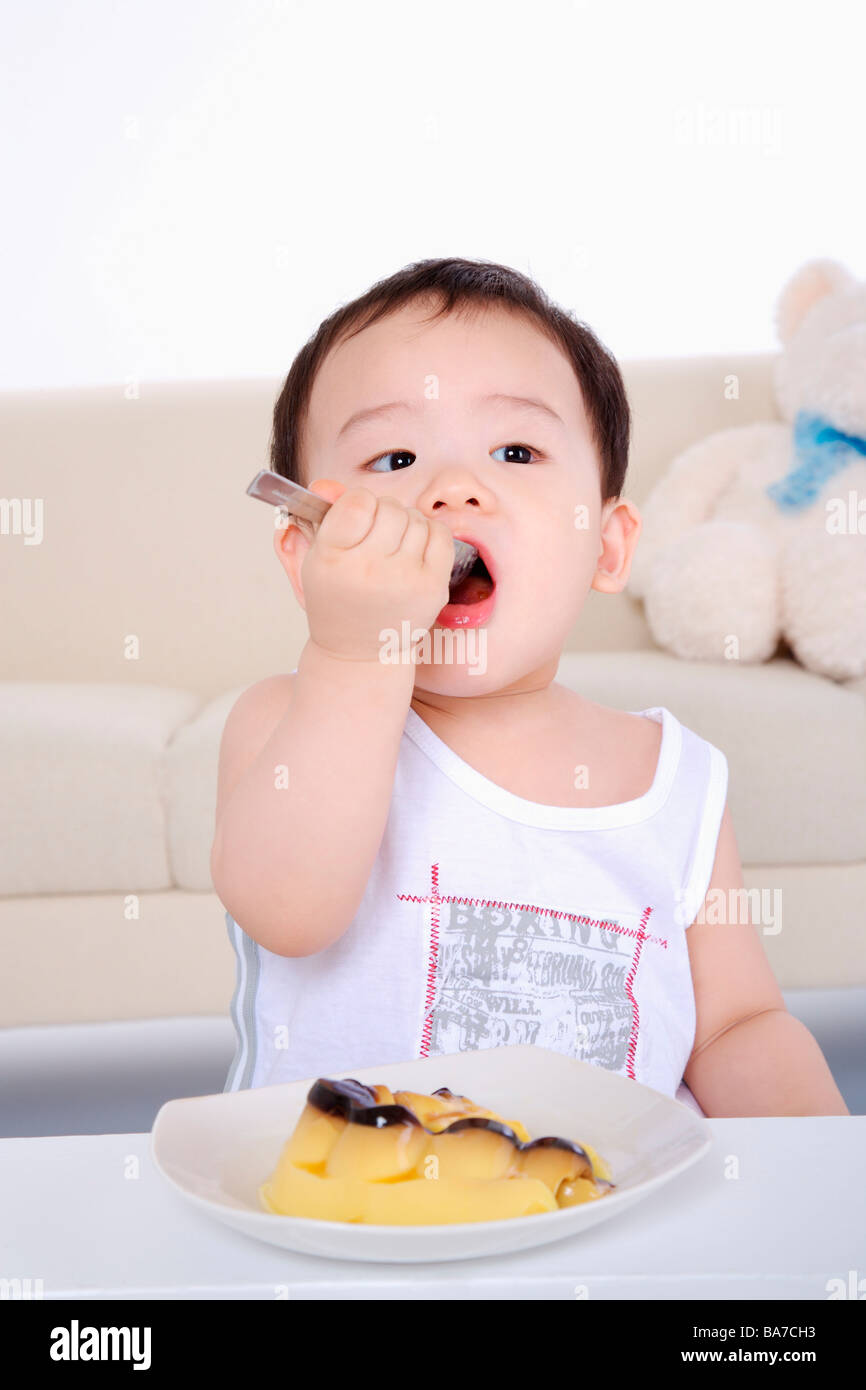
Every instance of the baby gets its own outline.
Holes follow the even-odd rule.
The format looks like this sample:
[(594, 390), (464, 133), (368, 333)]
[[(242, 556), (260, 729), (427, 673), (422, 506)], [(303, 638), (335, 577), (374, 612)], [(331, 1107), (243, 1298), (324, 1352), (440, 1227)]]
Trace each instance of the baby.
[[(229, 714), (222, 737), (211, 873), (239, 965), (233, 1012), (239, 1042), (225, 1090), (253, 1087), (476, 1048), (531, 1043), (616, 1071), (715, 1116), (849, 1114), (815, 1038), (789, 1014), (753, 924), (702, 919), (706, 893), (721, 889), (729, 902), (744, 884), (728, 808), (726, 758), (662, 707), (628, 712), (595, 703), (555, 681), (561, 652), (592, 588), (611, 595), (624, 589), (641, 526), (638, 510), (622, 496), (629, 448), (629, 408), (618, 364), (590, 330), (557, 306), (526, 276), (490, 262), (443, 259), (412, 264), (332, 314), (297, 355), (275, 407), (271, 467), (333, 503), (317, 531), (294, 521), (275, 530), (275, 552), (307, 617), (310, 634), (294, 672), (264, 679), (245, 691)], [(458, 589), (449, 588), (455, 537), (474, 544), (481, 559)]]

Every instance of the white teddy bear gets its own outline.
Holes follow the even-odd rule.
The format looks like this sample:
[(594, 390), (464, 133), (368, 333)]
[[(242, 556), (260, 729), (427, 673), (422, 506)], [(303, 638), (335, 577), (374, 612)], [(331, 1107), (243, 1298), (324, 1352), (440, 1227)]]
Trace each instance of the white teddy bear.
[(691, 660), (761, 662), (775, 655), (781, 638), (804, 667), (838, 681), (866, 675), (866, 286), (834, 260), (815, 260), (803, 266), (780, 293), (775, 325), (783, 350), (775, 366), (774, 389), (782, 421), (725, 429), (688, 448), (674, 460), (641, 509), (643, 524), (628, 585), (629, 592), (644, 599), (647, 621), (657, 643), (680, 657)]

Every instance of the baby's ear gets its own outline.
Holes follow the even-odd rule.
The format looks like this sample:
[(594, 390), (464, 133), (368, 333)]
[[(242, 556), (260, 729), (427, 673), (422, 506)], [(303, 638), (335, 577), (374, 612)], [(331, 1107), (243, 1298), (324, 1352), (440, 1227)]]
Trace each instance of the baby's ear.
[(277, 523), (277, 512), (275, 512), (274, 549), (280, 563), (287, 575), (300, 605), (305, 609), (300, 573), (304, 557), (313, 540), (312, 528), (309, 523), (292, 518), (286, 526), (284, 517)]
[(783, 346), (787, 346), (799, 328), (808, 311), (822, 298), (854, 284), (856, 279), (842, 264), (831, 259), (813, 259), (802, 266), (785, 285), (778, 298), (775, 313), (775, 321), (778, 337)]

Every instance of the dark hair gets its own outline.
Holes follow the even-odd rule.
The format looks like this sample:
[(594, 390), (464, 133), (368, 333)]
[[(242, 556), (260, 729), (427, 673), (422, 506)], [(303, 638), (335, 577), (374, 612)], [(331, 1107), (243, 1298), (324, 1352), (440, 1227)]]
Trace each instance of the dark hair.
[(565, 353), (576, 373), (599, 459), (602, 502), (621, 495), (628, 463), (630, 412), (624, 384), (616, 360), (588, 326), (552, 302), (534, 281), (512, 268), (491, 262), (451, 258), (421, 260), (374, 284), (365, 294), (345, 305), (329, 316), (296, 355), (274, 408), (270, 456), (271, 470), (292, 480), (302, 482), (300, 444), (316, 373), (330, 349), (413, 300), (442, 298), (433, 320), (458, 308), (501, 306), (524, 314)]

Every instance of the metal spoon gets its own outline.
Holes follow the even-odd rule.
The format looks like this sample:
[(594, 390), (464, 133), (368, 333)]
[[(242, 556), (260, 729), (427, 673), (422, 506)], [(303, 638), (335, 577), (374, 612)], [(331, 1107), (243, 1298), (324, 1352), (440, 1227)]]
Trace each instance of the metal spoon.
[[(247, 495), (283, 508), (291, 515), (316, 527), (322, 520), (332, 504), (303, 486), (269, 470), (260, 470), (246, 489)], [(468, 543), (455, 538), (454, 543), (455, 557), (448, 586), (454, 589), (468, 573), (478, 556), (478, 550)]]

